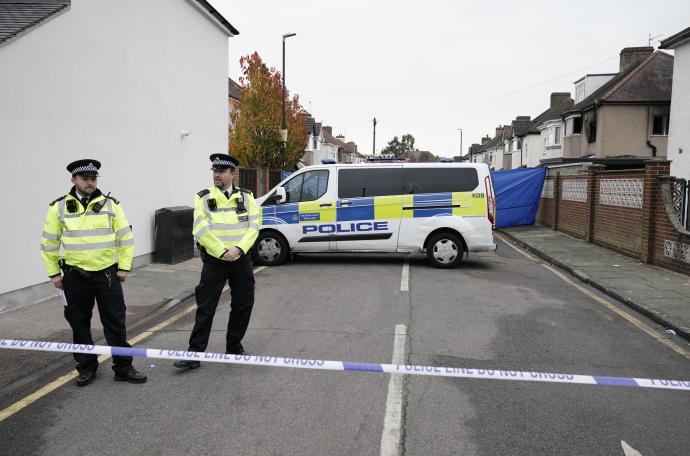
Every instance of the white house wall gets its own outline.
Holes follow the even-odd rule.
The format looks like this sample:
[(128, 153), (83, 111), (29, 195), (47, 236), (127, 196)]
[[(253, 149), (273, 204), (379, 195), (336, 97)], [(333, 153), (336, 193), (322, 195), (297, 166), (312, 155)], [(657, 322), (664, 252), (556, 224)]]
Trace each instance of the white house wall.
[(671, 174), (675, 176), (690, 180), (690, 56), (690, 41), (676, 48), (675, 51), (671, 109), (667, 154), (668, 159), (671, 160)]
[(546, 158), (545, 152), (544, 141), (541, 135), (533, 134), (528, 134), (523, 139), (523, 162), (529, 167), (534, 167), (540, 165), (540, 160)]
[[(38, 249), (44, 217), (50, 201), (67, 192), (71, 185), (64, 165), (77, 158), (95, 158), (103, 163), (98, 187), (120, 199), (135, 233), (136, 256), (154, 251), (154, 213), (156, 209), (173, 206), (193, 206), (194, 193), (211, 184), (208, 154), (227, 151), (227, 91), (228, 37), (186, 0), (141, 1), (137, 0), (72, 0), (70, 10), (0, 49), (0, 149), (1, 153), (0, 184), (4, 196), (0, 201), (0, 212), (5, 213), (0, 261), (0, 294), (47, 281)], [(192, 131), (189, 136), (181, 138), (181, 130)]]

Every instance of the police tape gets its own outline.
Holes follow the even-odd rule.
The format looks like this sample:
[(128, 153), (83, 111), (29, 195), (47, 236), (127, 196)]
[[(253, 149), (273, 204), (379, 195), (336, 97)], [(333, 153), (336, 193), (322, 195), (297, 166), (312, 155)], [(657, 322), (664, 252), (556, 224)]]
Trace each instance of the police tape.
[(84, 345), (68, 343), (9, 339), (0, 339), (0, 349), (4, 349), (119, 356), (128, 356), (157, 359), (186, 360), (217, 363), (339, 371), (349, 371), (459, 378), (487, 379), (555, 383), (560, 383), (665, 389), (690, 391), (690, 381), (643, 378), (579, 375), (572, 374), (454, 367), (446, 367), (394, 364), (381, 364), (295, 358), (255, 355), (240, 355), (206, 352), (193, 352), (165, 349), (115, 347), (96, 345)]

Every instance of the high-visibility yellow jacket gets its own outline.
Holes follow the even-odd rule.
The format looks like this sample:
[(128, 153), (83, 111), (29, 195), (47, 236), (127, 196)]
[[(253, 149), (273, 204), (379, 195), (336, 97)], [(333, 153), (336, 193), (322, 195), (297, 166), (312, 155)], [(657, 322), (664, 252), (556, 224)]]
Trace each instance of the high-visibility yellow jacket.
[(260, 220), (259, 209), (251, 192), (233, 187), (233, 192), (228, 197), (216, 186), (198, 192), (195, 198), (194, 223), (193, 228), (194, 239), (213, 257), (221, 258), (225, 252), (233, 246), (237, 247), (247, 254), (256, 240), (260, 229)]
[(133, 233), (119, 202), (111, 197), (106, 198), (99, 190), (95, 191), (85, 208), (78, 199), (74, 187), (70, 193), (52, 202), (48, 210), (43, 229), (41, 244), (41, 252), (48, 275), (52, 277), (60, 273), (58, 262), (60, 258), (60, 250), (61, 244), (65, 263), (89, 271), (99, 271), (118, 263), (118, 269), (127, 271), (131, 270), (134, 247)]

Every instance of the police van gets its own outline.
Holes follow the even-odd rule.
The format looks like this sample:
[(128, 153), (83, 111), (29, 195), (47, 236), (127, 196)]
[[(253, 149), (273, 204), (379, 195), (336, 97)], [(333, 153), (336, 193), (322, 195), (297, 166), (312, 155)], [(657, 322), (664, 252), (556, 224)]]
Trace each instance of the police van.
[(309, 252), (340, 252), (425, 253), (432, 266), (450, 269), (459, 263), (466, 252), (494, 251), (493, 229), (495, 225), (495, 198), (489, 170), (486, 164), (470, 163), (377, 163), (373, 164), (331, 164), (308, 166), (291, 175), (257, 201), (261, 208), (262, 227), (253, 249), (255, 262), (264, 265), (278, 265), (284, 263), (292, 253)]

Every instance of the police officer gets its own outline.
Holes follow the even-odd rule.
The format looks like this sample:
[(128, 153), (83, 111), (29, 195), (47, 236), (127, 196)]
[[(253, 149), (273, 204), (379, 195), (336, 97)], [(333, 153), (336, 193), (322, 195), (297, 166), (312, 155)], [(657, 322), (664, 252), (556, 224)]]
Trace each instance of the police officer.
[[(121, 282), (125, 281), (132, 264), (134, 245), (132, 230), (118, 201), (109, 195), (104, 195), (97, 187), (98, 171), (102, 165), (97, 160), (85, 159), (72, 162), (67, 167), (73, 186), (69, 193), (58, 198), (50, 204), (42, 233), (41, 252), (46, 269), (53, 285), (63, 290), (65, 301), (64, 315), (73, 330), (73, 343), (93, 345), (90, 324), (95, 299), (97, 305), (107, 343), (112, 346), (128, 347), (125, 324), (125, 306)], [(148, 378), (134, 369), (131, 356), (113, 356), (115, 380), (133, 383), (144, 383)], [(74, 353), (79, 375), (76, 382), (77, 386), (86, 386), (95, 380), (98, 366), (97, 355)], [(60, 259), (60, 247), (61, 243), (65, 259)]]
[[(226, 336), (226, 354), (247, 354), (241, 342), (248, 326), (254, 301), (254, 279), (251, 262), (248, 254), (257, 237), (260, 228), (259, 209), (250, 191), (238, 188), (232, 183), (238, 175), (238, 159), (226, 154), (214, 154), (210, 156), (214, 186), (196, 193), (195, 202), (193, 233), (201, 254), (203, 266), (199, 283), (195, 290), (197, 309), (194, 327), (189, 340), (189, 351), (202, 352), (207, 348), (214, 315), (225, 283), (230, 283), (231, 307)], [(179, 360), (174, 363), (175, 367), (182, 369), (194, 369), (200, 366), (200, 361)]]

